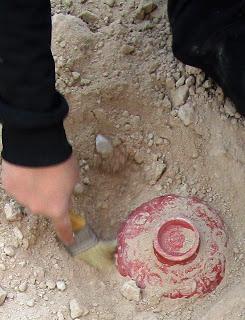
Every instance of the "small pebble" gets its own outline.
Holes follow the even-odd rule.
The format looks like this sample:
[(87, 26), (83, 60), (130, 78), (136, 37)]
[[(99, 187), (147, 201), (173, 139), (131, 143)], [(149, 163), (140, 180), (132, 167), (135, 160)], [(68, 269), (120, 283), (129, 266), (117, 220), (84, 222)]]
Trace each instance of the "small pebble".
[(26, 281), (22, 283), (21, 283), (18, 288), (19, 291), (21, 292), (25, 292), (27, 289), (27, 282)]
[(180, 107), (178, 111), (178, 117), (181, 119), (185, 126), (189, 126), (192, 123), (193, 119), (194, 110), (191, 104), (190, 103), (186, 103), (186, 104)]
[(58, 311), (57, 314), (57, 320), (65, 320), (64, 316), (62, 312)]
[(8, 293), (7, 296), (8, 299), (14, 299), (15, 296), (14, 293)]
[(235, 116), (236, 112), (236, 109), (234, 105), (231, 101), (231, 100), (227, 98), (225, 101), (224, 108), (225, 113), (230, 116), (232, 117)]
[(109, 6), (112, 7), (115, 5), (116, 0), (104, 0), (103, 2)]
[(149, 140), (154, 139), (154, 134), (153, 133), (149, 133), (148, 136), (148, 138)]
[(17, 207), (13, 201), (10, 202), (5, 204), (4, 208), (4, 212), (7, 220), (11, 222), (13, 222), (21, 219), (22, 215), (21, 213), (21, 209), (18, 207)]
[(171, 99), (173, 107), (174, 108), (176, 108), (184, 104), (186, 101), (189, 95), (189, 89), (187, 85), (183, 85), (176, 89), (171, 90)]
[(166, 82), (165, 84), (167, 89), (170, 90), (174, 88), (175, 88), (175, 82), (173, 78), (168, 78), (167, 77)]
[(72, 76), (74, 80), (78, 80), (80, 77), (80, 73), (76, 72), (72, 72)]
[(80, 82), (81, 86), (88, 86), (91, 82), (91, 80), (89, 79), (81, 79)]
[(4, 249), (4, 253), (8, 256), (12, 257), (16, 254), (15, 253), (14, 249), (10, 246), (6, 246)]
[(3, 305), (4, 302), (7, 296), (7, 292), (5, 290), (0, 287), (0, 306)]
[(121, 48), (121, 52), (125, 55), (128, 55), (133, 53), (135, 50), (135, 48), (133, 46), (125, 44), (125, 46), (124, 44)]
[(197, 88), (201, 86), (203, 83), (205, 79), (205, 74), (203, 73), (201, 73), (197, 75), (196, 78), (196, 86)]
[(164, 143), (164, 139), (160, 137), (156, 139), (156, 145), (160, 145)]
[(87, 171), (89, 171), (90, 168), (88, 164), (84, 166), (84, 170)]
[(2, 263), (0, 263), (0, 269), (1, 271), (5, 271), (6, 270), (6, 266)]
[(124, 283), (120, 291), (123, 297), (130, 301), (134, 301), (139, 302), (141, 299), (141, 289), (136, 285), (135, 281), (131, 280), (125, 283)]
[(241, 119), (241, 114), (237, 112), (236, 111), (235, 115), (234, 115), (236, 119)]
[(188, 75), (197, 75), (201, 73), (201, 69), (199, 69), (195, 67), (187, 65), (185, 66), (186, 72)]
[(76, 195), (81, 195), (84, 191), (84, 186), (82, 184), (78, 183), (77, 183), (74, 189), (73, 193)]
[(23, 239), (22, 244), (22, 246), (26, 251), (29, 247), (29, 243), (28, 239)]
[(60, 43), (60, 47), (63, 48), (65, 48), (66, 44), (66, 42), (65, 41), (61, 41)]
[(78, 301), (76, 299), (72, 299), (70, 302), (70, 314), (72, 319), (75, 319), (80, 317), (83, 316), (87, 315), (89, 312), (87, 308), (80, 305)]
[(209, 79), (207, 80), (203, 83), (203, 87), (207, 89), (210, 89), (212, 86), (212, 81)]
[(190, 87), (195, 84), (195, 77), (193, 76), (189, 76), (186, 80), (186, 84), (189, 88)]
[(152, 166), (152, 167), (149, 174), (149, 179), (150, 185), (155, 185), (159, 179), (160, 179), (166, 170), (167, 166), (164, 162), (158, 161)]
[(90, 183), (90, 179), (88, 177), (84, 177), (83, 182), (85, 185), (89, 185)]
[(39, 283), (39, 288), (41, 289), (45, 289), (46, 287), (46, 283), (43, 281)]
[(89, 11), (84, 11), (80, 14), (80, 18), (87, 23), (94, 23), (98, 20), (98, 16), (93, 13)]
[(47, 280), (46, 283), (46, 287), (50, 290), (54, 290), (56, 286), (56, 283), (52, 280)]
[(19, 240), (23, 240), (23, 235), (19, 228), (18, 227), (14, 227), (13, 232), (15, 236), (16, 239)]
[(66, 285), (64, 281), (62, 280), (58, 280), (60, 281), (57, 281), (56, 285), (58, 290), (63, 291), (66, 289)]
[(157, 8), (157, 3), (155, 1), (151, 0), (141, 0), (137, 10), (136, 13), (135, 18), (139, 20), (144, 20), (145, 16), (148, 14), (149, 14)]
[(135, 154), (134, 159), (137, 164), (142, 164), (144, 161), (144, 155), (143, 151), (138, 150)]
[(35, 302), (34, 299), (31, 299), (27, 301), (26, 304), (28, 307), (34, 307)]
[(110, 139), (100, 134), (96, 136), (96, 151), (103, 156), (106, 156), (112, 153), (113, 149), (113, 147), (112, 143)]
[(63, 0), (63, 3), (65, 7), (70, 8), (72, 6), (73, 2), (72, 0)]
[(185, 77), (183, 75), (176, 83), (176, 88), (180, 87), (180, 86), (184, 85), (185, 81)]
[(123, 110), (122, 116), (125, 117), (129, 117), (129, 113), (126, 109), (124, 112)]

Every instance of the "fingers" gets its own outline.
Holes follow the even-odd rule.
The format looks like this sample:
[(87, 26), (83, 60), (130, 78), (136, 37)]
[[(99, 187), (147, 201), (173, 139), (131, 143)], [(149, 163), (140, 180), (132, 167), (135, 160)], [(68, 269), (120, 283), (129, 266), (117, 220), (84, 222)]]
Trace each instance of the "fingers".
[(68, 246), (73, 244), (74, 242), (74, 236), (70, 219), (68, 213), (66, 215), (56, 218), (51, 219), (53, 220), (54, 227), (58, 236), (63, 243)]
[(72, 228), (68, 213), (69, 200), (71, 196), (74, 187), (79, 177), (79, 171), (77, 162), (73, 154), (69, 159), (62, 163), (51, 166), (35, 168), (24, 167), (8, 163), (3, 160), (2, 167), (2, 185), (9, 194), (25, 207), (28, 207), (33, 214), (48, 217), (53, 221), (55, 229), (59, 238), (67, 245), (74, 243)]

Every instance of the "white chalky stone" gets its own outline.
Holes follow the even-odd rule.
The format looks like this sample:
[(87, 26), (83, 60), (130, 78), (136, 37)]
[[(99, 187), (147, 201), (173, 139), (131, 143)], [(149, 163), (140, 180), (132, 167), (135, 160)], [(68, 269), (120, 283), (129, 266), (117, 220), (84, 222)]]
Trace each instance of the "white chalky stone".
[(63, 291), (66, 289), (66, 285), (64, 281), (62, 280), (58, 280), (60, 281), (57, 281), (56, 285), (58, 290)]
[(3, 304), (7, 296), (7, 292), (3, 289), (0, 287), (0, 306)]
[(141, 289), (136, 285), (135, 281), (131, 280), (125, 283), (124, 283), (120, 291), (123, 297), (130, 301), (137, 301), (137, 302), (141, 300)]
[(10, 246), (6, 246), (4, 249), (4, 253), (8, 256), (12, 257), (16, 254), (15, 253), (14, 249)]
[(87, 315), (89, 312), (87, 308), (80, 305), (76, 299), (72, 299), (70, 302), (70, 310), (71, 318), (74, 319), (79, 318), (79, 317)]
[(47, 288), (51, 290), (54, 290), (56, 286), (55, 282), (52, 280), (47, 280), (46, 283)]

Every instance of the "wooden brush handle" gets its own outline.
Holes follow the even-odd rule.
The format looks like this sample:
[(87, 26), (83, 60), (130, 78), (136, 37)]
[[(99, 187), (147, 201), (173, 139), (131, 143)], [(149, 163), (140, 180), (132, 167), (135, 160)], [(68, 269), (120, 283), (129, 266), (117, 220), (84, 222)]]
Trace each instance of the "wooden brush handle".
[(76, 232), (78, 232), (82, 230), (86, 225), (87, 224), (85, 218), (81, 216), (72, 209), (69, 211), (69, 215), (71, 222), (73, 231)]

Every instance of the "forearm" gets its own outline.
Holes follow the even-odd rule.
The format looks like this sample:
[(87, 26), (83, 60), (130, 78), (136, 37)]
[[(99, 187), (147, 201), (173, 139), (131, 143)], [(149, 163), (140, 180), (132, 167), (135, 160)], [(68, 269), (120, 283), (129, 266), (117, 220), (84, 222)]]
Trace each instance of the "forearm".
[(71, 153), (71, 148), (67, 141), (63, 127), (63, 120), (68, 111), (68, 106), (65, 100), (55, 89), (55, 68), (50, 48), (51, 36), (51, 17), (49, 0), (1, 0), (0, 6), (0, 120), (3, 124), (3, 158), (13, 163), (30, 166), (43, 166), (61, 162), (67, 159)]

